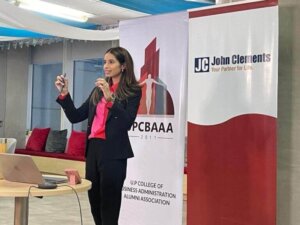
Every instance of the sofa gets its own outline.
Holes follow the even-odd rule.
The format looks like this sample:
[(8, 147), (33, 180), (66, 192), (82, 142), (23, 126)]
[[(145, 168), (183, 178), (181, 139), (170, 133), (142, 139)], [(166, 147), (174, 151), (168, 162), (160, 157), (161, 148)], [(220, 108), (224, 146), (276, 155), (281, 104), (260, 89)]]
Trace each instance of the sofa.
[(21, 154), (30, 155), (33, 159), (40, 171), (44, 173), (64, 175), (65, 174), (64, 170), (70, 168), (77, 169), (81, 177), (85, 177), (85, 157), (84, 153), (85, 149), (86, 133), (84, 132), (72, 130), (68, 139), (67, 130), (52, 130), (49, 128), (34, 128), (27, 137), (26, 142), (24, 148), (18, 148), (15, 150), (15, 154)]

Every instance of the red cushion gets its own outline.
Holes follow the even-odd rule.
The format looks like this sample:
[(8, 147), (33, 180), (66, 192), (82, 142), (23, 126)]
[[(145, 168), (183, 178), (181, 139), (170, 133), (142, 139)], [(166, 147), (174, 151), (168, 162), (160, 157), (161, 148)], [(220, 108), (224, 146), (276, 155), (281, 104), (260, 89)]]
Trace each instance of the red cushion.
[(75, 131), (73, 130), (70, 136), (67, 148), (66, 154), (76, 156), (84, 156), (85, 154), (85, 153), (86, 133), (84, 132)]
[(33, 151), (44, 151), (47, 139), (50, 129), (51, 128), (34, 128), (28, 140), (26, 147), (26, 149)]

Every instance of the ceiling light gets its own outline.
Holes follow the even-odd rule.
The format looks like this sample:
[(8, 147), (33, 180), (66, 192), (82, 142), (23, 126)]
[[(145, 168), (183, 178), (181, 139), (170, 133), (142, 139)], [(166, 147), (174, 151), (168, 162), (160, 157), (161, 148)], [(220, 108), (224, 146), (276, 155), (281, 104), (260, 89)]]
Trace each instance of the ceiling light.
[(21, 8), (49, 15), (58, 17), (75, 21), (80, 22), (86, 22), (89, 18), (94, 16), (95, 15), (91, 14), (78, 10), (67, 7), (62, 6), (46, 2), (38, 0), (17, 0), (15, 4)]

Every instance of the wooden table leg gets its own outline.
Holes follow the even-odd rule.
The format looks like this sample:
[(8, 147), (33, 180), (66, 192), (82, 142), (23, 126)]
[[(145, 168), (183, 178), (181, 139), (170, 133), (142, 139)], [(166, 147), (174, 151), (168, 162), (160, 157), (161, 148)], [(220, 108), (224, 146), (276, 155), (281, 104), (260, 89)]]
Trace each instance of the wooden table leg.
[(14, 221), (14, 225), (28, 225), (28, 210), (29, 204), (28, 197), (15, 197), (15, 204)]

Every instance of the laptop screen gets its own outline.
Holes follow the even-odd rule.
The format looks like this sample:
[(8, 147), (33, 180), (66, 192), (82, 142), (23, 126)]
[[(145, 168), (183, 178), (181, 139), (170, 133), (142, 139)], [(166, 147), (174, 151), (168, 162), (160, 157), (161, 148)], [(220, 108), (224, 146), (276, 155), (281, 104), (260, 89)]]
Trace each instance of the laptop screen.
[(3, 178), (9, 181), (16, 182), (24, 183), (37, 184), (43, 184), (44, 180), (41, 173), (30, 156), (26, 155), (16, 154), (1, 153), (3, 154), (0, 154), (0, 174), (2, 174)]

